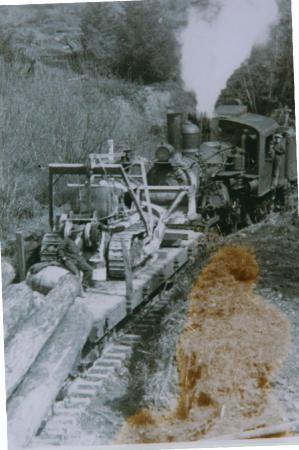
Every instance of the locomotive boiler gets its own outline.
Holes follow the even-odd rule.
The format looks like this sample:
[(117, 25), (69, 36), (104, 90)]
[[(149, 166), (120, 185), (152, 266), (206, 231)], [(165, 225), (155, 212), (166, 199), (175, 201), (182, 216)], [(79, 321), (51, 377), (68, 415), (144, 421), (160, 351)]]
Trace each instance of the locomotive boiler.
[[(154, 163), (148, 173), (149, 186), (168, 186), (170, 191), (152, 193), (151, 197), (153, 202), (164, 207), (175, 199), (170, 187), (189, 186), (187, 194), (169, 220), (169, 226), (203, 226), (207, 229), (216, 224), (225, 232), (260, 220), (279, 203), (283, 205), (289, 192), (296, 185), (296, 150), (295, 131), (286, 125), (283, 129), (271, 118), (249, 113), (243, 105), (227, 105), (216, 108), (215, 117), (211, 120), (209, 128), (204, 130), (197, 121), (185, 118), (179, 113), (169, 113), (167, 117), (167, 125), (168, 143), (158, 147), (155, 153)], [(275, 139), (279, 134), (281, 155), (278, 159), (275, 155)]]

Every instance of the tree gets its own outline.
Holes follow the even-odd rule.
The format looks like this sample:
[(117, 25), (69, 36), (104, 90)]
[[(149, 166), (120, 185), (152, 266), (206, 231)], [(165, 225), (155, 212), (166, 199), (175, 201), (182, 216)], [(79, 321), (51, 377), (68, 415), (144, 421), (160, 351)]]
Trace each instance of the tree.
[(251, 55), (248, 60), (244, 62), (240, 68), (235, 71), (228, 81), (226, 87), (222, 92), (218, 100), (218, 104), (222, 103), (226, 103), (233, 98), (238, 98), (244, 102), (251, 111), (263, 114), (270, 114), (275, 108), (287, 106), (294, 111), (294, 85), (293, 62), (292, 27), (291, 2), (288, 0), (277, 0), (279, 8), (279, 20), (277, 24), (272, 27), (268, 42), (263, 46), (257, 46), (253, 48)]
[(164, 81), (175, 78), (178, 73), (179, 58), (176, 39), (164, 9), (158, 2), (152, 0), (145, 2), (129, 2), (125, 6), (125, 16), (118, 30), (118, 62), (116, 70), (121, 76), (134, 80), (138, 80), (148, 83)]
[(85, 56), (85, 60), (89, 60), (101, 75), (108, 75), (112, 73), (113, 68), (117, 62), (117, 52), (118, 40), (117, 29), (123, 18), (123, 4), (120, 2), (115, 2), (111, 3), (105, 3), (87, 4), (81, 23), (82, 35), (82, 40)]
[(83, 41), (86, 52), (93, 58), (97, 66), (103, 73), (108, 72), (114, 75), (127, 79), (144, 83), (150, 83), (170, 80), (178, 76), (179, 64), (178, 44), (176, 40), (174, 27), (169, 18), (165, 3), (158, 0), (148, 0), (144, 2), (131, 2), (90, 5), (82, 22)]

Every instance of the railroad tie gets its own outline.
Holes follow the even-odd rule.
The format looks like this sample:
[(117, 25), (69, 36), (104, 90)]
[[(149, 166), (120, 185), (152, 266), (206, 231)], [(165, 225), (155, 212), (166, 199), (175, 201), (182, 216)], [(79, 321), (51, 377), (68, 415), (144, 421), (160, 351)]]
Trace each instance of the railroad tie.
[(122, 336), (118, 342), (119, 343), (129, 344), (134, 345), (139, 343), (141, 339), (141, 337), (137, 335), (133, 334), (126, 334)]

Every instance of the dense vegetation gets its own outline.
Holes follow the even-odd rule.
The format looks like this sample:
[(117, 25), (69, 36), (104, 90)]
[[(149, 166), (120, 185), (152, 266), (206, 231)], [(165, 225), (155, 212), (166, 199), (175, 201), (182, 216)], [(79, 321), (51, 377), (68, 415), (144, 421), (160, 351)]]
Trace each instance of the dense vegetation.
[[(83, 161), (90, 152), (100, 151), (108, 138), (112, 138), (117, 142), (126, 141), (134, 151), (148, 155), (164, 137), (164, 118), (167, 107), (185, 110), (195, 109), (194, 96), (185, 92), (180, 75), (180, 47), (177, 34), (187, 23), (188, 6), (196, 6), (210, 20), (217, 11), (211, 8), (211, 0), (148, 0), (144, 2), (119, 2), (81, 5), (31, 6), (21, 7), (25, 17), (10, 21), (6, 10), (0, 8), (0, 96), (1, 100), (0, 121), (0, 142), (2, 154), (0, 195), (1, 209), (1, 234), (5, 237), (27, 218), (42, 215), (47, 203), (47, 163), (55, 161)], [(293, 108), (293, 78), (290, 0), (278, 0), (281, 13), (280, 23), (273, 28), (269, 43), (253, 50), (252, 55), (230, 79), (219, 100), (238, 96), (254, 111), (271, 112), (280, 102)], [(40, 48), (41, 36), (46, 39), (49, 28), (54, 27), (59, 19), (61, 28), (69, 30), (58, 57), (44, 58), (50, 47)], [(76, 38), (72, 34), (74, 16), (78, 30)], [(65, 48), (72, 53), (63, 53)]]
[(142, 2), (127, 2), (91, 4), (86, 8), (82, 21), (83, 43), (86, 57), (91, 59), (98, 72), (107, 75), (112, 74), (125, 79), (145, 84), (180, 79), (180, 49), (176, 34), (187, 22), (188, 5), (199, 8), (204, 12), (209, 8), (209, 0), (149, 0)]
[(286, 106), (291, 109), (294, 116), (294, 84), (293, 61), (292, 28), (291, 1), (287, 0), (277, 0), (279, 7), (280, 15), (278, 23), (273, 26), (271, 30), (269, 39), (265, 45), (261, 46), (257, 46), (253, 49), (250, 57), (231, 77), (227, 83), (226, 89), (222, 92), (218, 102), (223, 103), (232, 98), (237, 98), (247, 105), (250, 111), (262, 114), (271, 114), (276, 108), (280, 108)]

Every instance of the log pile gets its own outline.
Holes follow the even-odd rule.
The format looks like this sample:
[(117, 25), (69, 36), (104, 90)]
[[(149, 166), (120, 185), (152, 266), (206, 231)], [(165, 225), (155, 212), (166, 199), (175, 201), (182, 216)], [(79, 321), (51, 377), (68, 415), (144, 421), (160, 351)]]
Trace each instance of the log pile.
[(8, 431), (9, 443), (11, 448), (17, 448), (27, 445), (36, 433), (42, 420), (47, 414), (56, 397), (58, 392), (66, 378), (71, 372), (92, 328), (93, 318), (81, 302), (75, 301), (64, 316), (59, 326), (43, 348), (39, 354), (32, 368), (27, 374), (7, 405)]
[[(91, 331), (93, 323), (93, 317), (80, 301), (76, 299), (81, 290), (80, 284), (77, 278), (60, 268), (54, 267), (46, 267), (38, 277), (42, 285), (46, 275), (46, 281), (54, 282), (52, 289), (46, 296), (32, 290), (27, 281), (6, 287), (3, 298), (5, 345), (5, 358), (9, 444), (11, 448), (27, 445), (37, 431), (42, 421), (49, 411), (64, 381), (74, 368)], [(53, 275), (51, 269), (59, 269), (58, 278)]]
[(66, 312), (77, 296), (81, 289), (80, 284), (74, 275), (68, 274), (61, 278), (58, 284), (47, 296), (43, 305), (34, 313), (24, 321), (19, 329), (17, 334), (10, 339), (6, 347), (5, 356), (6, 384), (7, 398), (10, 397), (34, 362), (43, 347), (54, 332), (56, 328), (63, 318)]
[(249, 429), (254, 430), (264, 427), (275, 426), (283, 422), (283, 413), (277, 401), (271, 393), (270, 384), (288, 352), (290, 336), (289, 323), (285, 316), (274, 307), (255, 294), (254, 287), (259, 271), (254, 255), (244, 247), (229, 246), (221, 249), (214, 257), (195, 282), (191, 291), (187, 321), (177, 346), (177, 363), (179, 375), (179, 395), (176, 408), (166, 413), (149, 410), (143, 410), (128, 419), (118, 438), (118, 443), (185, 442), (220, 436), (230, 433), (235, 434)]

